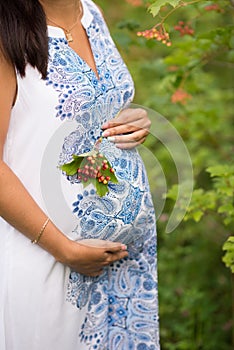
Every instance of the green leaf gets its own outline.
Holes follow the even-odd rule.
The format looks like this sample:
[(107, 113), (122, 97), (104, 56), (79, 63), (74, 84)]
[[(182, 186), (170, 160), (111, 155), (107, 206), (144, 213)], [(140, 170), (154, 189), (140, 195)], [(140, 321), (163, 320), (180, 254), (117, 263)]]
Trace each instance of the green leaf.
[(224, 244), (223, 246), (223, 250), (227, 251), (226, 252), (222, 260), (225, 264), (225, 265), (231, 269), (232, 273), (234, 273), (234, 236), (230, 236)]
[(69, 163), (64, 164), (59, 167), (62, 171), (66, 172), (66, 175), (71, 176), (76, 174), (77, 173), (77, 169), (79, 168), (85, 157), (91, 156), (97, 154), (97, 151), (94, 149), (89, 152), (81, 154), (82, 155), (76, 155), (74, 154), (72, 155), (73, 159), (74, 160)]
[(202, 211), (198, 210), (196, 211), (192, 214), (195, 221), (195, 222), (199, 222), (204, 214)]
[(118, 183), (118, 180), (115, 174), (116, 173), (113, 173), (110, 171), (111, 165), (109, 162), (109, 160), (107, 163), (109, 168), (108, 169), (103, 171), (104, 175), (106, 176), (110, 176), (110, 181), (113, 183)]
[(118, 184), (118, 180), (115, 174), (113, 173), (112, 172), (110, 178), (111, 176), (111, 181), (110, 179), (111, 182), (116, 184), (117, 182)]
[(234, 252), (234, 236), (230, 236), (224, 244), (223, 246), (223, 250), (227, 250), (232, 251)]
[(101, 197), (102, 197), (109, 191), (108, 186), (109, 185), (104, 185), (104, 184), (99, 182), (97, 178), (96, 180), (96, 188), (97, 194)]
[(227, 203), (223, 205), (218, 208), (218, 213), (226, 213), (228, 215), (232, 215), (234, 212), (234, 208), (232, 204), (233, 203)]
[[(69, 163), (61, 165), (60, 169), (65, 172), (67, 176), (72, 176), (78, 173), (77, 172), (78, 168), (83, 168), (87, 165), (89, 165), (87, 158), (93, 155), (93, 159), (96, 159), (96, 165), (100, 165), (100, 171), (101, 175), (105, 177), (109, 177), (107, 184), (102, 183), (104, 182), (99, 182), (97, 178), (90, 177), (89, 174), (86, 179), (82, 178), (80, 180), (84, 187), (88, 186), (89, 184), (93, 184), (96, 188), (97, 194), (102, 197), (109, 191), (108, 184), (109, 180), (113, 183), (118, 183), (118, 180), (114, 172), (110, 170), (112, 167), (110, 163), (105, 156), (98, 154), (100, 152), (96, 149), (94, 149), (88, 153), (84, 153), (80, 155), (73, 155), (73, 160)], [(108, 166), (107, 169), (103, 169), (101, 165), (104, 160)]]
[(225, 164), (220, 164), (215, 166), (209, 167), (207, 169), (207, 173), (208, 171), (211, 175), (213, 177), (217, 176), (220, 177), (224, 176), (225, 177), (234, 174), (234, 166), (229, 165)]
[(165, 4), (169, 4), (174, 7), (175, 7), (179, 4), (180, 0), (158, 0), (154, 2), (149, 8), (149, 10), (154, 17), (159, 13), (161, 7), (167, 5)]
[[(103, 183), (98, 181), (98, 179), (96, 179), (96, 186), (97, 194), (102, 197), (103, 196), (108, 192), (109, 192), (108, 184), (103, 184)], [(111, 165), (107, 159), (108, 169), (104, 170), (102, 168), (101, 172), (105, 177), (108, 176), (110, 177), (110, 181), (113, 183), (118, 183), (118, 180), (115, 174), (110, 171)]]
[(77, 172), (77, 170), (82, 162), (84, 158), (83, 156), (77, 156), (73, 155), (73, 161), (72, 161), (69, 163), (64, 164), (60, 166), (60, 169), (66, 173), (66, 175), (71, 176), (75, 175)]

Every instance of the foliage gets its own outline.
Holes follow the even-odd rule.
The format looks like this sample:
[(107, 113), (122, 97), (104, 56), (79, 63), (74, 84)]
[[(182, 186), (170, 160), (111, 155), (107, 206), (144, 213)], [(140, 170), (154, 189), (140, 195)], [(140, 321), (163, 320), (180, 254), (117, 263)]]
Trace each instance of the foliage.
[[(196, 17), (197, 27), (197, 31), (193, 30), (190, 24), (185, 25), (185, 21), (180, 21), (174, 28), (180, 32), (180, 36), (188, 37), (175, 45), (175, 49), (163, 60), (169, 67), (173, 67), (172, 78), (169, 82), (169, 86), (174, 86), (175, 90), (171, 97), (172, 103), (178, 103), (184, 106), (190, 104), (183, 109), (192, 116), (196, 113), (196, 120), (205, 127), (206, 119), (202, 120), (202, 113), (206, 118), (205, 108), (201, 109), (193, 106), (193, 102), (188, 101), (202, 92), (208, 97), (213, 98), (213, 111), (208, 111), (215, 115), (216, 105), (221, 115), (222, 112), (220, 107), (224, 107), (223, 103), (225, 99), (231, 108), (231, 88), (224, 97), (219, 91), (220, 85), (212, 86), (212, 94), (210, 97), (206, 90), (208, 85), (196, 82), (196, 73), (201, 79), (204, 75), (204, 81), (211, 76), (207, 71), (207, 65), (216, 59), (220, 62), (228, 63), (232, 66), (234, 62), (233, 58), (234, 38), (234, 26), (223, 22), (221, 27), (216, 25), (208, 30), (204, 30), (200, 27), (198, 21), (202, 22), (205, 16), (204, 12), (215, 11), (219, 16), (225, 14), (224, 19), (228, 17), (225, 12), (229, 10), (231, 4), (230, 1), (217, 1), (215, 4), (210, 2), (198, 0), (190, 1), (160, 1), (154, 1), (149, 10), (155, 15), (159, 14), (161, 7), (168, 3), (175, 8), (160, 19), (160, 24), (164, 23), (166, 18), (178, 8), (195, 5), (194, 10), (198, 12)], [(199, 221), (208, 209), (213, 209), (216, 213), (221, 214), (225, 225), (234, 223), (234, 212), (233, 199), (234, 197), (233, 166), (230, 166), (231, 160), (226, 163), (220, 163), (221, 159), (215, 159), (211, 146), (207, 146), (203, 149), (209, 156), (209, 162), (213, 158), (212, 164), (219, 164), (214, 167), (208, 167), (207, 170), (212, 177), (216, 176), (216, 180), (213, 185), (213, 190), (205, 190), (201, 188), (194, 191), (192, 203), (188, 209), (186, 217)], [(217, 134), (219, 132), (222, 136), (223, 145), (231, 144), (233, 139), (227, 129), (232, 127), (233, 123), (231, 112), (229, 118), (225, 116), (224, 121), (226, 125), (219, 120), (219, 123), (213, 124), (211, 129), (207, 132), (206, 137), (215, 138), (211, 133)], [(223, 156), (230, 157), (230, 153), (220, 150), (218, 156)], [(197, 138), (199, 142), (205, 135), (201, 131)], [(191, 138), (197, 130), (191, 127)], [(167, 195), (173, 199), (172, 191)], [(184, 55), (185, 51), (190, 54), (186, 57)], [(219, 146), (213, 142), (212, 147)], [(216, 112), (216, 121), (219, 117)], [(205, 171), (203, 166), (200, 171)], [(222, 51), (222, 57), (219, 56)]]
[(149, 8), (149, 9), (153, 16), (159, 15), (158, 14), (160, 11), (161, 7), (167, 5), (165, 4), (169, 4), (174, 7), (178, 6), (178, 5), (180, 2), (180, 0), (156, 0), (158, 1), (153, 1), (153, 3)]
[[(114, 38), (134, 78), (136, 86), (135, 103), (142, 104), (164, 115), (177, 130), (183, 139), (189, 151), (193, 165), (194, 175), (194, 190), (192, 198), (183, 221), (171, 235), (163, 234), (166, 222), (175, 204), (182, 208), (189, 193), (184, 192), (184, 198), (177, 204), (178, 182), (176, 168), (163, 144), (149, 137), (146, 144), (154, 154), (166, 175), (168, 191), (164, 211), (158, 219), (158, 256), (161, 333), (162, 350), (231, 350), (234, 345), (232, 334), (233, 325), (231, 284), (234, 258), (233, 240), (234, 212), (234, 163), (233, 102), (234, 34), (233, 17), (234, 9), (232, 0), (218, 0), (214, 1), (198, 0), (128, 0), (115, 3), (101, 0), (97, 1), (104, 9)], [(149, 173), (152, 192), (157, 192), (159, 183), (151, 168)]]
[(225, 243), (223, 247), (223, 248), (226, 252), (226, 253), (223, 258), (223, 260), (226, 264), (227, 266), (231, 268), (232, 272), (234, 272), (234, 257), (233, 259), (234, 253), (234, 237), (232, 236), (230, 236)]

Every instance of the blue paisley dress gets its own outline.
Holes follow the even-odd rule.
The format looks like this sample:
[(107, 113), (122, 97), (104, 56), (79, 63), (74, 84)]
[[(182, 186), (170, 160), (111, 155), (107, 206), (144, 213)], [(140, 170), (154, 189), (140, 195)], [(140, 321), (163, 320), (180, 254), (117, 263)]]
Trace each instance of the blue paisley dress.
[[(154, 210), (144, 165), (136, 149), (122, 150), (106, 139), (101, 142), (101, 151), (108, 159), (115, 170), (118, 180), (117, 184), (109, 183), (109, 193), (102, 197), (98, 196), (94, 186), (90, 185), (85, 188), (76, 178), (66, 176), (59, 171), (59, 185), (54, 186), (53, 175), (51, 182), (47, 171), (54, 161), (56, 170), (59, 165), (71, 161), (73, 154), (80, 154), (90, 151), (103, 132), (101, 127), (104, 122), (115, 117), (120, 110), (129, 106), (134, 96), (134, 85), (128, 70), (114, 44), (99, 9), (91, 0), (82, 0), (84, 11), (82, 22), (88, 36), (98, 72), (98, 78), (86, 63), (70, 48), (62, 30), (55, 27), (48, 27), (49, 43), (49, 59), (48, 72), (46, 81), (41, 80), (39, 73), (31, 67), (27, 67), (26, 79), (18, 78), (18, 95), (13, 111), (4, 152), (5, 160), (16, 173), (37, 202), (56, 224), (71, 238), (77, 240), (92, 238), (122, 242), (128, 245), (129, 256), (106, 268), (101, 276), (93, 278), (81, 275), (58, 263), (48, 254), (36, 246), (32, 246), (25, 237), (21, 235), (3, 220), (0, 221), (0, 228), (10, 234), (0, 236), (0, 269), (2, 285), (0, 296), (1, 305), (7, 305), (0, 312), (0, 350), (49, 350), (53, 348), (60, 350), (159, 350), (158, 302), (157, 296), (156, 245), (156, 231)], [(35, 172), (24, 172), (29, 163), (34, 166)], [(59, 144), (56, 156), (51, 150), (54, 143)], [(67, 221), (64, 214), (65, 210), (70, 211), (72, 218), (68, 215)], [(60, 194), (64, 204), (58, 209), (57, 202), (61, 203)], [(64, 125), (69, 125), (69, 129), (63, 130)], [(29, 145), (25, 151), (25, 139)], [(57, 139), (60, 131), (60, 145)], [(60, 211), (56, 218), (53, 213)], [(18, 157), (23, 153), (25, 157)]]

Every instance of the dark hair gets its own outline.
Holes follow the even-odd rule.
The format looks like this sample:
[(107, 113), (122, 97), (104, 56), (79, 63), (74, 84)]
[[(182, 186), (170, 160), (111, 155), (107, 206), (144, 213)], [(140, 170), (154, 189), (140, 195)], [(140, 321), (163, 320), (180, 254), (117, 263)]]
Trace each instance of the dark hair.
[(8, 1), (4, 0), (0, 0), (0, 48), (5, 58), (14, 65), (21, 76), (25, 76), (25, 72), (26, 64), (28, 63), (33, 67), (38, 69), (44, 79), (46, 78), (48, 59), (48, 39), (47, 32), (46, 17), (42, 7), (38, 0), (12, 0)]

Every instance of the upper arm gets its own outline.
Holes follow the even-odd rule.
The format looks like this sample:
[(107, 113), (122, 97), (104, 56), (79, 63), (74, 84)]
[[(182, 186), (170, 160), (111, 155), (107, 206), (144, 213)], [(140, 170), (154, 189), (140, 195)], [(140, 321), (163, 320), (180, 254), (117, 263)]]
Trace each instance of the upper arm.
[(6, 60), (0, 50), (0, 158), (2, 157), (3, 149), (8, 129), (11, 112), (12, 107), (15, 99), (17, 85), (16, 80), (16, 76), (14, 67), (8, 62)]

